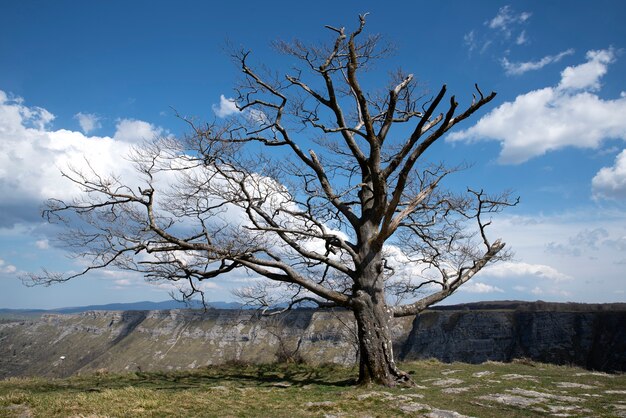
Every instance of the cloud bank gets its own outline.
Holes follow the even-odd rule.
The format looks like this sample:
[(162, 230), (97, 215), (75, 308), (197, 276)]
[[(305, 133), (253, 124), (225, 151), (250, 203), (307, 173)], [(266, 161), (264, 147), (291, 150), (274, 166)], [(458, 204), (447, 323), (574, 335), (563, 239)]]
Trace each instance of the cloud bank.
[(556, 55), (550, 55), (544, 57), (538, 61), (520, 62), (514, 63), (509, 61), (506, 57), (501, 59), (501, 63), (507, 75), (521, 75), (529, 71), (539, 70), (549, 64), (559, 62), (563, 57), (574, 54), (574, 49), (571, 48)]
[(612, 49), (589, 51), (586, 56), (588, 62), (578, 65), (565, 68), (561, 74), (561, 80), (557, 86), (534, 90), (516, 97), (514, 101), (504, 103), (484, 116), (473, 126), (468, 129), (448, 135), (448, 142), (460, 141), (469, 142), (489, 140), (499, 141), (502, 145), (499, 162), (505, 164), (519, 164), (550, 151), (571, 147), (587, 149), (597, 149), (607, 139), (626, 139), (626, 95), (612, 100), (604, 100), (594, 93), (600, 86), (601, 77), (607, 72), (608, 65), (614, 61), (615, 54)]
[[(165, 134), (163, 129), (143, 121), (124, 119), (118, 121), (115, 134), (111, 137), (88, 136), (80, 132), (61, 129), (56, 130), (50, 126), (55, 116), (44, 108), (26, 106), (23, 99), (12, 97), (0, 89), (0, 193), (3, 197), (0, 201), (0, 227), (9, 227), (17, 223), (35, 221), (39, 220), (39, 208), (45, 200), (53, 197), (63, 199), (71, 198), (78, 190), (72, 183), (62, 177), (61, 172), (71, 166), (78, 169), (88, 169), (87, 161), (96, 172), (106, 174), (114, 173), (129, 178), (136, 177), (133, 167), (125, 158), (129, 153), (132, 146), (142, 140)], [(89, 131), (91, 126), (83, 126), (83, 130)]]

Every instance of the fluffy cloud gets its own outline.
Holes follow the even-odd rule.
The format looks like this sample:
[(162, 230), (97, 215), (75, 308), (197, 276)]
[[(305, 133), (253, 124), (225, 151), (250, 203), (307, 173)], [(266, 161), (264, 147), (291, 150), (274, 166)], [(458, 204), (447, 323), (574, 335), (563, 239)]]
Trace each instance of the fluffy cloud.
[(535, 277), (557, 281), (561, 281), (571, 279), (569, 276), (560, 272), (556, 269), (550, 266), (541, 264), (532, 264), (521, 262), (503, 262), (485, 268), (481, 275), (500, 278), (523, 277)]
[(464, 43), (469, 49), (470, 54), (477, 49), (481, 55), (491, 47), (496, 41), (509, 46), (527, 44), (529, 41), (526, 31), (522, 28), (526, 21), (531, 17), (531, 13), (527, 12), (516, 13), (511, 7), (507, 5), (499, 9), (495, 17), (483, 23), (488, 29), (487, 31), (473, 30), (465, 34), (463, 39)]
[(240, 112), (236, 105), (235, 100), (231, 98), (227, 98), (223, 95), (220, 95), (220, 101), (218, 105), (214, 104), (212, 107), (213, 112), (220, 118), (225, 118), (232, 115), (236, 114)]
[(16, 272), (17, 270), (18, 269), (14, 266), (10, 264), (6, 264), (6, 262), (4, 260), (0, 259), (0, 274), (4, 273), (7, 274), (11, 274)]
[(144, 121), (129, 119), (122, 119), (116, 123), (116, 131), (113, 137), (113, 140), (128, 143), (140, 143), (146, 140), (152, 140), (165, 134), (165, 130), (161, 128)]
[(65, 170), (70, 166), (79, 169), (87, 169), (87, 160), (94, 170), (105, 175), (115, 173), (131, 179), (137, 177), (131, 165), (125, 158), (134, 144), (143, 138), (150, 139), (165, 132), (161, 129), (145, 122), (125, 119), (118, 122), (114, 137), (87, 136), (80, 132), (61, 129), (56, 130), (49, 128), (54, 115), (43, 108), (26, 106), (21, 98), (11, 98), (4, 92), (0, 90), (0, 195), (4, 197), (0, 201), (0, 227), (39, 219), (39, 208), (44, 200), (52, 197), (66, 199), (77, 193), (77, 188), (61, 177), (61, 170)]
[(594, 197), (598, 198), (621, 199), (626, 199), (626, 150), (623, 150), (616, 158), (614, 165), (611, 167), (604, 167), (596, 174), (592, 180), (592, 188)]
[(546, 66), (546, 65), (560, 61), (564, 57), (574, 53), (574, 49), (569, 49), (556, 55), (550, 55), (544, 57), (538, 61), (520, 62), (515, 63), (511, 62), (506, 58), (501, 59), (501, 63), (507, 75), (520, 75), (530, 71), (538, 70)]
[(507, 5), (500, 8), (496, 16), (487, 22), (486, 23), (487, 26), (492, 29), (500, 30), (510, 35), (511, 27), (516, 24), (522, 23), (526, 21), (531, 17), (531, 13), (527, 12), (516, 13), (509, 5)]
[(626, 271), (626, 216), (623, 211), (617, 211), (593, 207), (586, 210), (568, 211), (551, 215), (519, 216), (504, 216), (494, 220), (491, 232), (492, 237), (502, 237), (514, 254), (514, 261), (498, 263), (487, 267), (477, 275), (476, 279), (483, 282), (496, 285), (506, 291), (510, 289), (526, 293), (526, 297), (534, 298), (538, 295), (530, 291), (536, 288), (542, 290), (544, 295), (575, 301), (598, 302), (615, 302), (624, 298), (617, 298), (613, 291), (624, 287), (623, 282)]
[(470, 293), (477, 293), (481, 294), (490, 293), (501, 293), (505, 291), (495, 286), (479, 282), (470, 281), (462, 286), (459, 290)]
[(49, 249), (49, 240), (47, 239), (36, 240), (35, 244), (38, 249), (40, 249), (44, 250)]
[(86, 134), (87, 134), (96, 129), (102, 128), (101, 127), (100, 119), (97, 115), (93, 114), (79, 112), (73, 117), (77, 119), (82, 130)]
[(587, 62), (581, 65), (568, 67), (561, 72), (561, 81), (558, 88), (562, 90), (566, 89), (579, 90), (598, 90), (600, 87), (600, 78), (606, 74), (608, 65), (614, 61), (615, 57), (614, 50), (610, 48), (606, 50), (588, 51), (586, 55)]
[(561, 74), (561, 80), (558, 86), (545, 88), (528, 92), (519, 96), (512, 102), (506, 102), (483, 117), (473, 126), (468, 129), (448, 135), (448, 141), (461, 141), (496, 140), (501, 142), (502, 148), (499, 161), (506, 164), (518, 164), (550, 151), (567, 147), (588, 148), (597, 148), (608, 138), (626, 139), (626, 99), (625, 95), (613, 100), (605, 100), (592, 93), (600, 84), (600, 78), (606, 73), (608, 64), (614, 59), (613, 50), (591, 51), (587, 53), (587, 62), (577, 66), (567, 67)]

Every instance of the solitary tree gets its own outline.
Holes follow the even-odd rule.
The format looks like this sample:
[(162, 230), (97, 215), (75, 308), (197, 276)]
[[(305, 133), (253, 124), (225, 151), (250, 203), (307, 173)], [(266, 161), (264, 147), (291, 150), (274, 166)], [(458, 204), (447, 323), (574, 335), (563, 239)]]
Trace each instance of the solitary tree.
[(233, 100), (237, 114), (217, 123), (202, 125), (186, 117), (191, 132), (182, 139), (160, 138), (138, 147), (132, 155), (142, 185), (89, 170), (69, 170), (63, 174), (83, 188), (83, 195), (70, 203), (52, 199), (44, 213), (49, 220), (66, 220), (68, 226), (61, 239), (90, 265), (83, 271), (69, 276), (47, 272), (31, 278), (42, 283), (65, 281), (99, 268), (113, 267), (145, 273), (146, 279), (178, 282), (185, 298), (206, 292), (202, 282), (246, 270), (258, 284), (242, 289), (238, 294), (268, 307), (275, 295), (289, 296), (289, 308), (306, 301), (323, 307), (336, 306), (351, 310), (356, 320), (359, 345), (359, 382), (393, 386), (411, 380), (395, 365), (389, 325), (393, 317), (415, 315), (453, 293), (486, 265), (504, 257), (503, 241), (487, 239), (488, 216), (511, 204), (506, 195), (490, 196), (477, 189), (454, 191), (441, 188), (445, 177), (459, 169), (424, 161), (425, 152), (450, 129), (492, 100), (496, 93), (484, 95), (476, 84), (474, 100), (461, 112), (453, 95), (445, 106), (446, 85), (431, 97), (417, 94), (415, 76), (397, 71), (383, 91), (365, 91), (367, 70), (388, 52), (378, 36), (364, 35), (365, 16), (360, 16), (358, 27), (352, 32), (327, 25), (334, 38), (328, 45), (310, 46), (297, 41), (276, 43), (276, 48), (302, 64), (283, 77), (267, 70), (257, 71), (249, 62), (249, 51), (233, 53), (243, 75)]

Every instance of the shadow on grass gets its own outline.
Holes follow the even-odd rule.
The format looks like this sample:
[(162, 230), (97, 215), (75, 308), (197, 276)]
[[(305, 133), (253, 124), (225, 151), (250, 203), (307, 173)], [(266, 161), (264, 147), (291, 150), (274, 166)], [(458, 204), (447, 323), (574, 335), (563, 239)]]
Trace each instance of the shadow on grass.
[(23, 388), (38, 393), (61, 392), (99, 392), (109, 389), (121, 389), (129, 386), (156, 390), (169, 390), (173, 391), (184, 390), (205, 389), (215, 386), (232, 385), (238, 387), (275, 387), (279, 388), (300, 387), (311, 385), (330, 388), (335, 387), (346, 387), (355, 385), (354, 370), (331, 365), (313, 366), (306, 365), (270, 364), (271, 365), (211, 366), (188, 371), (152, 372), (133, 372), (124, 374), (106, 373), (98, 373), (83, 375), (62, 379), (25, 381), (18, 385)]

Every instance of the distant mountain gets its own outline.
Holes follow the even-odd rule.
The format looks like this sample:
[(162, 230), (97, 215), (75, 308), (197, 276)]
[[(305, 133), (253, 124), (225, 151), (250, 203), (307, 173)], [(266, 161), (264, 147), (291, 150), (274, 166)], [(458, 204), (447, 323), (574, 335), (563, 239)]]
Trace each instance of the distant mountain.
[[(570, 303), (558, 303), (538, 301), (534, 302), (522, 301), (485, 301), (453, 305), (438, 305), (430, 307), (430, 311), (450, 311), (465, 310), (469, 311), (480, 310), (521, 310), (534, 311), (538, 310), (560, 312), (567, 311), (576, 312), (599, 311), (621, 311), (626, 310), (626, 304), (622, 303), (592, 304)], [(19, 317), (37, 317), (47, 313), (62, 313), (69, 314), (90, 311), (151, 311), (181, 309), (203, 309), (202, 303), (196, 300), (186, 303), (172, 300), (157, 302), (147, 301), (128, 303), (115, 303), (100, 305), (93, 305), (74, 307), (67, 307), (47, 310), (41, 309), (0, 309), (0, 316), (4, 318)], [(251, 309), (237, 302), (229, 302), (217, 301), (207, 303), (208, 308), (219, 309)], [(284, 305), (277, 305), (277, 307), (284, 307)], [(301, 308), (310, 308), (308, 305)]]
[[(47, 310), (41, 309), (0, 309), (0, 315), (20, 315), (24, 316), (39, 315), (46, 313), (79, 313), (87, 311), (132, 311), (155, 310), (188, 309), (203, 309), (201, 301), (192, 301), (187, 303), (171, 300), (158, 302), (146, 301), (127, 303), (115, 303), (100, 305), (92, 305), (73, 307), (67, 307)], [(224, 302), (218, 301), (206, 303), (209, 308), (220, 309), (241, 309), (243, 304), (235, 302)]]

